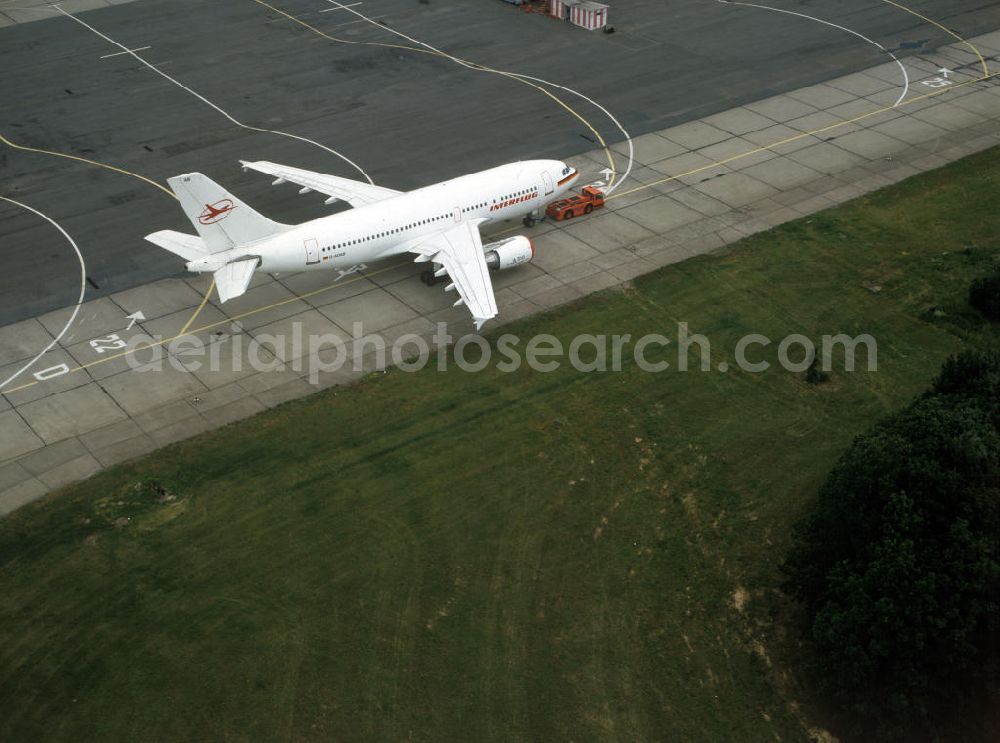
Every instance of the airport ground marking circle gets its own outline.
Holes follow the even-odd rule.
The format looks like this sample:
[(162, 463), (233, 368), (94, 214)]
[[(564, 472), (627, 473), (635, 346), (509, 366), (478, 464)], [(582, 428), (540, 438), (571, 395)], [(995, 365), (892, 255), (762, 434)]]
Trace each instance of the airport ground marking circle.
[(80, 289), (78, 299), (68, 320), (58, 334), (34, 357), (0, 384), (0, 389), (5, 387), (30, 368), (43, 356), (55, 346), (72, 325), (76, 318), (84, 299), (86, 288), (86, 266), (82, 253), (73, 238), (53, 219), (35, 208), (16, 200), (0, 195), (0, 200), (13, 204), (38, 216), (54, 227), (69, 243), (76, 254), (80, 269)]
[(848, 33), (876, 47), (882, 52), (890, 57), (900, 69), (904, 81), (903, 90), (893, 107), (898, 106), (908, 94), (910, 85), (909, 77), (904, 65), (895, 55), (880, 43), (850, 28), (827, 20), (799, 12), (737, 0), (717, 0), (720, 4), (748, 7), (785, 14), (813, 21)]

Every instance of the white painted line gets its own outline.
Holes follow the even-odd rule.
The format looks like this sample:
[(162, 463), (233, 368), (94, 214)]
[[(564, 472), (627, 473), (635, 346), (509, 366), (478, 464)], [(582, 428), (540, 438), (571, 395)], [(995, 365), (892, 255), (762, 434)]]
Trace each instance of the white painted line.
[(0, 200), (8, 202), (33, 213), (45, 220), (57, 229), (71, 245), (77, 256), (80, 268), (80, 290), (78, 299), (71, 315), (60, 332), (45, 348), (8, 378), (0, 383), (0, 390), (6, 388), (19, 376), (30, 368), (46, 353), (54, 347), (68, 330), (74, 321), (82, 305), (86, 289), (86, 269), (84, 259), (77, 245), (70, 235), (56, 222), (48, 216), (33, 208), (20, 202), (0, 195)]
[[(634, 163), (634, 146), (631, 137), (618, 120), (606, 108), (587, 96), (573, 89), (539, 78), (506, 71), (493, 70), (493, 72), (512, 77), (530, 81), (556, 88), (577, 96), (593, 105), (607, 116), (623, 134), (628, 145), (628, 164), (625, 173), (605, 192), (609, 195), (625, 181), (630, 174)], [(336, 0), (326, 0), (340, 9), (344, 9), (369, 23), (445, 57), (462, 66), (475, 71), (492, 71), (482, 66), (478, 67), (465, 61), (455, 57), (437, 48), (413, 38), (393, 28), (386, 26), (354, 9), (351, 5), (344, 5)]]
[(909, 92), (910, 83), (907, 71), (898, 58), (881, 44), (854, 30), (823, 19), (794, 11), (735, 0), (716, 0), (723, 4), (749, 7), (791, 15), (810, 20), (844, 31), (873, 45), (885, 54), (892, 58), (901, 71), (904, 82), (903, 91), (892, 107), (899, 106)]
[(270, 133), (304, 142), (315, 146), (341, 159), (357, 170), (370, 184), (374, 184), (372, 178), (358, 165), (345, 155), (315, 141), (302, 136), (278, 130), (268, 129), (254, 126), (243, 123), (193, 89), (183, 84), (140, 56), (133, 50), (112, 39), (95, 28), (57, 5), (53, 5), (57, 11), (81, 25), (109, 43), (121, 49), (123, 53), (128, 54), (148, 68), (198, 99), (222, 115), (235, 125), (244, 129), (264, 133)]
[(364, 2), (357, 2), (339, 7), (332, 7), (319, 10), (320, 13), (331, 12), (344, 9), (347, 9), (361, 5)]
[(132, 49), (125, 51), (121, 51), (100, 56), (100, 59), (105, 59), (131, 53), (147, 50), (151, 48), (151, 46), (146, 46)]

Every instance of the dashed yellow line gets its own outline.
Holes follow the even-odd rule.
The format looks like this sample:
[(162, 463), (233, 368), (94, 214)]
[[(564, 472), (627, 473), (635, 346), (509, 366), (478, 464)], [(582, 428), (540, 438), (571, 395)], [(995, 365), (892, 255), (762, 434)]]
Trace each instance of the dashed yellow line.
[(609, 186), (613, 184), (617, 174), (617, 169), (609, 146), (596, 128), (576, 110), (560, 98), (544, 87), (512, 73), (463, 59), (456, 56), (425, 48), (387, 42), (362, 41), (339, 38), (328, 34), (298, 17), (279, 8), (263, 0), (253, 0), (258, 4), (274, 12), (320, 36), (332, 42), (353, 45), (372, 46), (409, 51), (452, 60), (471, 69), (500, 75), (533, 88), (547, 96), (578, 120), (596, 137), (608, 160), (612, 175), (609, 181)]
[(894, 0), (881, 0), (930, 24), (935, 26), (968, 47), (975, 53), (978, 58), (983, 70), (983, 75), (987, 77), (991, 74), (986, 61), (983, 55), (975, 45), (944, 25)]

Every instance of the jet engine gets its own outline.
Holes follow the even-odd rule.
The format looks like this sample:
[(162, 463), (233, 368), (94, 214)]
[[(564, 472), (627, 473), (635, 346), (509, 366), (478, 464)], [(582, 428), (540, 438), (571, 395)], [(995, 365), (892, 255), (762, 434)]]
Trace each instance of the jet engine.
[(486, 262), (490, 269), (500, 271), (530, 262), (534, 256), (534, 249), (531, 240), (523, 236), (516, 236), (505, 240), (489, 244), (484, 247)]

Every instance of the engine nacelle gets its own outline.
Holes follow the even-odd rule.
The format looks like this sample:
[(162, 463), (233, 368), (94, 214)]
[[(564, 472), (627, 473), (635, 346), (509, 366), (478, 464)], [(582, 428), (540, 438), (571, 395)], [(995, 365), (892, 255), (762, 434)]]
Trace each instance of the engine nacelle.
[(484, 247), (486, 262), (491, 270), (505, 270), (531, 261), (534, 256), (534, 249), (531, 240), (523, 236), (516, 236), (503, 241), (489, 244)]

